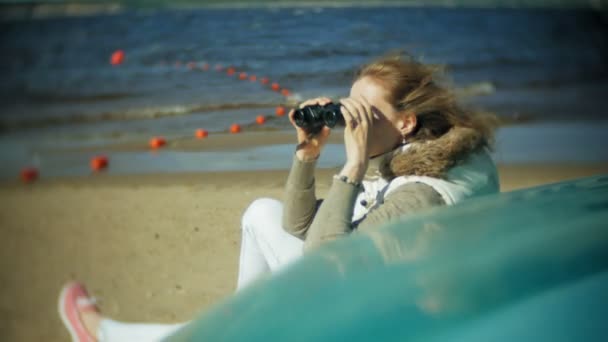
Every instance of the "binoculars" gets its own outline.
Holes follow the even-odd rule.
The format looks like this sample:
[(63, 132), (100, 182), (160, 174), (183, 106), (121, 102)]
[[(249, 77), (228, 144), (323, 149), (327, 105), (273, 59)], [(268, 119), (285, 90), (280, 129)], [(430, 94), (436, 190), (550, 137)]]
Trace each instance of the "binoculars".
[(310, 134), (316, 134), (325, 126), (332, 128), (338, 125), (344, 126), (345, 122), (340, 109), (341, 104), (330, 103), (323, 106), (319, 105), (312, 105), (297, 109), (294, 113), (294, 120), (297, 126), (303, 129)]

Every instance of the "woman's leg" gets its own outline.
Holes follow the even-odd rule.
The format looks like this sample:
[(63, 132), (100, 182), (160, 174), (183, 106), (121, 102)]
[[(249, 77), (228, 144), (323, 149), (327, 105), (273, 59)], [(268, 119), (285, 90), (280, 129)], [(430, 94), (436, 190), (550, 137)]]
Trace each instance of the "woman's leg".
[(242, 239), (237, 286), (237, 291), (249, 284), (263, 274), (276, 271), (300, 257), (302, 253), (303, 241), (284, 231), (282, 224), (283, 205), (280, 201), (267, 198), (262, 198), (254, 201), (247, 209), (242, 218)]
[(183, 326), (188, 323), (170, 324), (132, 323), (124, 323), (106, 318), (102, 318), (99, 324), (97, 336), (98, 341), (103, 342), (129, 342), (133, 341), (150, 342), (160, 341), (174, 332)]
[(59, 297), (58, 310), (61, 318), (71, 336), (73, 341), (109, 341), (113, 342), (132, 341), (140, 341), (144, 342), (159, 341), (172, 333), (182, 327), (186, 323), (178, 324), (128, 324), (115, 321), (102, 317), (95, 303), (94, 299), (90, 297), (84, 285), (76, 282), (72, 282), (64, 286)]
[[(242, 239), (237, 286), (237, 291), (249, 284), (263, 274), (279, 270), (302, 255), (303, 241), (284, 231), (281, 224), (283, 208), (282, 203), (274, 199), (262, 198), (254, 201), (245, 212), (242, 218)], [(89, 332), (96, 332), (95, 337), (101, 342), (140, 341), (144, 342), (161, 340), (188, 323), (170, 324), (124, 323), (103, 317), (97, 312), (80, 312), (81, 319)]]

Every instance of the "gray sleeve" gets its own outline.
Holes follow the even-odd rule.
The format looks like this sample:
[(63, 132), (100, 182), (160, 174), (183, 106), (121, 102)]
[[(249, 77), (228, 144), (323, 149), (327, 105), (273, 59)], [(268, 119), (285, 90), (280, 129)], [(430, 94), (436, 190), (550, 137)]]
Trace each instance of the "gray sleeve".
[(317, 247), (323, 243), (329, 241), (348, 235), (352, 230), (352, 217), (356, 198), (360, 190), (360, 187), (338, 180), (334, 179), (325, 199), (320, 206), (308, 231), (303, 248), (305, 253)]
[[(308, 231), (304, 245), (304, 253), (308, 252), (329, 241), (348, 236), (354, 229), (352, 219), (355, 201), (360, 190), (358, 187), (335, 179), (324, 202), (320, 207)], [(358, 221), (357, 231), (363, 232), (374, 229), (394, 219), (407, 215), (411, 215), (432, 207), (446, 204), (441, 196), (430, 186), (420, 183), (409, 183), (398, 187), (385, 198), (384, 203), (369, 212), (362, 220)]]
[(398, 187), (386, 197), (383, 204), (372, 210), (360, 221), (357, 227), (357, 231), (362, 232), (375, 229), (384, 224), (400, 217), (411, 215), (424, 211), (426, 209), (438, 206), (445, 205), (445, 202), (439, 193), (436, 192), (431, 186), (421, 183), (409, 183)]
[(283, 229), (289, 233), (301, 239), (305, 238), (309, 227), (315, 215), (317, 204), (315, 192), (315, 187), (314, 172), (316, 164), (316, 160), (309, 162), (305, 162), (301, 161), (294, 155), (293, 163), (287, 180), (284, 201), (284, 209), (282, 221)]

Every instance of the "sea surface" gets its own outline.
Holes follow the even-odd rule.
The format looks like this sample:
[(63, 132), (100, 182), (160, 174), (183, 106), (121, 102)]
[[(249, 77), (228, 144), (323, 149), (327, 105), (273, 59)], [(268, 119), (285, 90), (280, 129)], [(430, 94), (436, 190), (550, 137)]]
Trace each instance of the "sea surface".
[[(357, 66), (390, 51), (403, 50), (422, 61), (445, 65), (448, 79), (458, 90), (464, 104), (520, 123), (501, 130), (497, 158), (502, 162), (589, 162), (608, 161), (604, 140), (608, 118), (608, 26), (593, 10), (410, 8), (405, 7), (345, 8), (301, 8), (211, 9), (129, 11), (114, 15), (22, 21), (0, 22), (0, 178), (12, 178), (26, 165), (46, 166), (46, 174), (55, 176), (87, 174), (86, 164), (63, 163), (61, 158), (89, 158), (85, 156), (47, 155), (40, 151), (51, 146), (98, 146), (162, 135), (169, 138), (191, 136), (195, 128), (205, 128), (213, 134), (225, 133), (233, 122), (249, 127), (257, 115), (268, 115), (266, 126), (255, 130), (289, 130), (288, 120), (274, 116), (274, 107), (321, 95), (339, 98), (347, 95)], [(289, 167), (289, 161), (276, 160), (292, 153), (292, 148), (280, 145), (228, 153), (168, 153), (153, 160), (164, 171), (201, 171), (210, 169), (256, 169)], [(112, 163), (114, 172), (143, 172), (133, 160), (149, 158), (143, 151), (135, 156), (125, 153), (112, 156), (112, 160), (124, 160), (123, 164)], [(110, 66), (109, 57), (116, 49), (124, 50), (126, 58), (120, 66)], [(262, 76), (290, 91), (286, 97), (259, 82)], [(240, 71), (258, 77), (255, 82), (237, 79)], [(228, 77), (226, 67), (234, 67), (236, 74)], [(516, 134), (528, 132), (524, 140)], [(340, 157), (332, 158), (333, 164), (339, 163)]]

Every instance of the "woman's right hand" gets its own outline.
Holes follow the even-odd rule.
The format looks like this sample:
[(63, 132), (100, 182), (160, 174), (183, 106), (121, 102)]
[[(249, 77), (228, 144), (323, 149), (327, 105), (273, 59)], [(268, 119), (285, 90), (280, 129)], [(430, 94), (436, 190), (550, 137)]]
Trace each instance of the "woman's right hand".
[[(296, 125), (294, 119), (295, 110), (293, 108), (289, 113), (289, 119), (296, 130), (298, 145), (296, 149), (296, 156), (301, 161), (311, 161), (317, 159), (321, 151), (328, 139), (331, 129), (325, 125), (317, 134), (312, 135)], [(323, 106), (333, 101), (326, 97), (320, 97), (305, 101), (300, 104), (299, 108), (312, 105), (319, 105)]]

